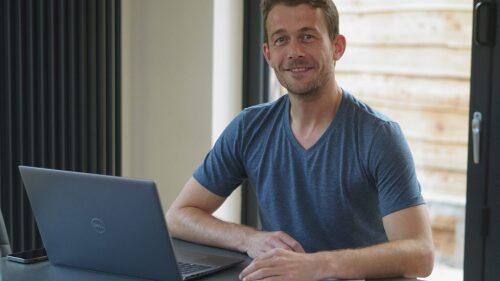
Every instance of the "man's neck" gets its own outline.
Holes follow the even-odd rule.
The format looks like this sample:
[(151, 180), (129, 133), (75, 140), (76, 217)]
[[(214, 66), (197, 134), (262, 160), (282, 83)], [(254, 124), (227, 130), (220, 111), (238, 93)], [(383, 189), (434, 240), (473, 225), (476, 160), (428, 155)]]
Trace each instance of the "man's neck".
[(323, 90), (323, 92), (319, 92), (309, 96), (300, 96), (292, 94), (289, 95), (291, 105), (290, 112), (290, 126), (298, 142), (306, 149), (312, 146), (323, 134), (334, 119), (339, 107), (342, 97), (342, 90), (335, 82), (332, 86)]
[(291, 106), (290, 111), (290, 119), (292, 123), (301, 127), (305, 127), (316, 126), (322, 123), (326, 123), (330, 124), (334, 118), (341, 100), (342, 95), (342, 91), (340, 87), (339, 88), (335, 82), (334, 85), (328, 89), (323, 89), (323, 91), (307, 96), (301, 96), (293, 94), (289, 94)]

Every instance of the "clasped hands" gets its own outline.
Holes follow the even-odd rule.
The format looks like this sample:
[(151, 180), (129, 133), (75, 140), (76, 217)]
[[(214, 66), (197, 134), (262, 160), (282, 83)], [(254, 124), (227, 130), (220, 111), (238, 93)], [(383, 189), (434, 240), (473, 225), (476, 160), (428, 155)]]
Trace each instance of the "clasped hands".
[(257, 232), (247, 237), (246, 242), (246, 251), (248, 255), (255, 259), (240, 273), (239, 279), (245, 281), (261, 280), (270, 281), (282, 281), (306, 280), (308, 281), (320, 279), (316, 277), (318, 265), (313, 254), (306, 254), (301, 244), (284, 232), (278, 231), (276, 232)]

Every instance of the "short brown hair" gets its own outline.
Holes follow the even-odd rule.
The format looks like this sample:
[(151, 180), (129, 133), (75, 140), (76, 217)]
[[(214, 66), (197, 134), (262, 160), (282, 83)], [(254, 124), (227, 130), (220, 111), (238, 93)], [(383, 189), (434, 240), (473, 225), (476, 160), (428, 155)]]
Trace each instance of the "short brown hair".
[(301, 4), (306, 4), (312, 7), (321, 9), (325, 17), (327, 24), (329, 36), (332, 41), (338, 33), (339, 35), (339, 17), (337, 9), (335, 5), (332, 0), (261, 0), (261, 8), (263, 15), (264, 32), (265, 36), (264, 40), (267, 42), (268, 41), (267, 26), (267, 19), (270, 12), (276, 5), (281, 4), (288, 6), (297, 6)]

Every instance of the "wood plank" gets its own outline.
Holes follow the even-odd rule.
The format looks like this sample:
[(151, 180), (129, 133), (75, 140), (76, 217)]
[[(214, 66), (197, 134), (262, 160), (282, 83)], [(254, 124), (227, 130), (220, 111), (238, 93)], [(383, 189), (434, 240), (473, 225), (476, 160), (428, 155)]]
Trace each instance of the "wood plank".
[(379, 98), (367, 96), (360, 98), (362, 101), (374, 108), (379, 108), (386, 107), (395, 109), (411, 111), (434, 112), (445, 112), (458, 114), (468, 116), (469, 108), (465, 107), (461, 108), (454, 107), (449, 105), (450, 101), (442, 97), (439, 100), (443, 102), (441, 104), (435, 103), (425, 103), (429, 100), (405, 99), (399, 99), (389, 100), (384, 97)]
[(466, 173), (449, 172), (441, 170), (429, 169), (417, 165), (417, 176), (424, 192), (428, 194), (445, 194), (449, 196), (465, 197), (466, 193)]
[(369, 66), (361, 67), (363, 66), (352, 66), (346, 67), (344, 66), (343, 68), (336, 71), (349, 74), (366, 74), (379, 75), (398, 76), (410, 78), (423, 79), (448, 79), (468, 81), (470, 78), (470, 76), (462, 76), (460, 77), (443, 73), (442, 74), (430, 73), (422, 73), (413, 71), (403, 72), (397, 72), (393, 69)]
[(364, 69), (370, 73), (391, 73), (425, 77), (433, 76), (440, 77), (454, 77), (464, 79), (470, 79), (470, 65), (471, 55), (470, 50), (466, 49), (428, 48), (374, 48), (368, 47), (348, 46), (344, 55), (341, 60), (337, 63), (337, 69), (340, 71), (344, 70), (348, 71), (357, 70), (361, 71)]
[(386, 103), (391, 104), (391, 107), (403, 107), (409, 110), (423, 110), (446, 111), (468, 114), (469, 108), (469, 100), (470, 84), (469, 80), (435, 79), (412, 78), (401, 76), (381, 75), (365, 73), (356, 74), (343, 72), (339, 70), (335, 75), (341, 87), (370, 105), (378, 106), (382, 103)]
[(413, 155), (416, 165), (424, 167), (424, 166), (430, 169), (443, 170), (451, 172), (466, 173), (467, 169), (467, 144), (457, 144), (453, 145), (420, 140), (412, 138), (408, 138), (407, 140)]
[[(460, 11), (440, 11), (433, 8), (429, 10), (413, 11), (414, 10), (402, 11), (394, 11), (390, 13), (383, 13), (375, 11), (369, 12), (358, 11), (350, 13), (340, 12), (340, 32), (346, 36), (349, 43), (365, 43), (404, 44), (413, 44), (418, 43), (422, 45), (457, 47), (466, 47), (470, 48), (472, 40), (472, 10)], [(387, 9), (388, 7), (379, 6), (383, 9)]]
[(334, 0), (335, 5), (336, 5), (342, 16), (342, 11), (358, 11), (362, 9), (378, 10), (379, 9), (403, 9), (408, 10), (425, 9), (429, 10), (436, 9), (472, 10), (473, 6), (473, 2), (469, 0), (407, 0), (403, 1), (399, 0), (380, 0), (376, 1), (370, 0)]
[(468, 117), (467, 115), (450, 112), (407, 111), (407, 110), (396, 108), (390, 108), (385, 106), (373, 107), (386, 115), (393, 120), (399, 123), (405, 135), (409, 139), (413, 139), (432, 142), (447, 143), (451, 145), (463, 145), (468, 143)]

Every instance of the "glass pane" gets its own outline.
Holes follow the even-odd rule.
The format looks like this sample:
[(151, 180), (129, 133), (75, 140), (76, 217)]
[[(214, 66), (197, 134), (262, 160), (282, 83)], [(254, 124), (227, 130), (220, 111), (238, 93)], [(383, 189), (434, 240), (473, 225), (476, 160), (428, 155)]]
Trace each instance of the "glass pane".
[[(400, 124), (410, 145), (417, 168), (417, 172), (431, 215), (436, 254), (436, 264), (430, 280), (462, 280), (465, 216), (470, 64), (472, 21), (472, 3), (468, 0), (386, 0), (380, 1), (358, 0), (336, 0), (340, 16), (340, 32), (347, 37), (347, 47), (345, 55), (337, 64), (336, 74), (339, 85), (377, 110), (382, 112)], [(270, 97), (274, 99), (285, 93), (272, 73)]]

